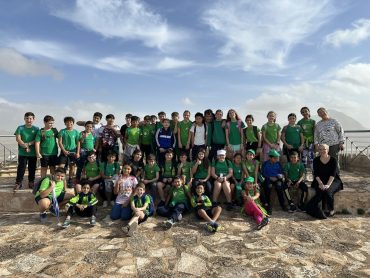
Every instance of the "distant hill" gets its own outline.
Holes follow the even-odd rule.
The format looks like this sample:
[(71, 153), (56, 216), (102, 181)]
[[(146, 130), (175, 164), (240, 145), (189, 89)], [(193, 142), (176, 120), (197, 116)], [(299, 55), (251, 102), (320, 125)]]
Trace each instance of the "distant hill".
[[(335, 110), (328, 110), (330, 117), (335, 119), (339, 121), (341, 124), (344, 130), (360, 130), (367, 129), (360, 123), (356, 120), (349, 116), (339, 111)], [(312, 117), (315, 121), (319, 121), (321, 119), (316, 115)]]

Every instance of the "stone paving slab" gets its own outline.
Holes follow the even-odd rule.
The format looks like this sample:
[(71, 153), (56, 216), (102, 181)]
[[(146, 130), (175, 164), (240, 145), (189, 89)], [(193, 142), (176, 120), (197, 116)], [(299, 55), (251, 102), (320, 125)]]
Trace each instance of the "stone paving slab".
[(274, 212), (269, 225), (260, 231), (255, 230), (255, 224), (252, 220), (241, 215), (237, 210), (230, 212), (223, 212), (220, 222), (224, 229), (216, 234), (209, 234), (204, 228), (204, 222), (199, 222), (194, 215), (186, 215), (181, 223), (168, 230), (163, 229), (163, 218), (155, 217), (140, 225), (137, 234), (130, 238), (124, 236), (121, 230), (123, 222), (109, 220), (107, 209), (100, 209), (98, 213), (98, 224), (94, 227), (88, 226), (88, 220), (76, 217), (72, 219), (72, 225), (67, 229), (59, 228), (55, 217), (49, 217), (49, 223), (45, 225), (39, 223), (38, 214), (33, 213), (13, 214), (0, 214), (0, 276), (7, 277), (185, 277), (370, 277), (370, 226), (369, 217), (358, 217), (339, 215), (327, 220), (315, 220), (301, 212), (290, 214), (282, 212)]

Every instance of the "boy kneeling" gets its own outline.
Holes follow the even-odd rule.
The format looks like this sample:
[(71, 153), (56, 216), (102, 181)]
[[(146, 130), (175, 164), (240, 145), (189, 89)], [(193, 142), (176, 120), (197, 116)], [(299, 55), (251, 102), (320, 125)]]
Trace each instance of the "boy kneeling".
[(64, 229), (70, 226), (71, 218), (75, 212), (78, 216), (85, 217), (90, 217), (90, 224), (95, 226), (96, 222), (96, 217), (97, 205), (98, 201), (94, 193), (91, 192), (89, 182), (88, 180), (81, 180), (82, 187), (82, 191), (77, 194), (76, 196), (70, 199), (69, 204), (70, 205), (68, 209), (66, 218), (62, 226)]
[(209, 232), (215, 232), (220, 230), (220, 226), (219, 225), (216, 221), (217, 221), (221, 213), (222, 209), (220, 206), (212, 206), (212, 203), (208, 196), (204, 194), (205, 190), (204, 185), (200, 183), (196, 187), (196, 195), (192, 196), (191, 202), (192, 206), (192, 207), (196, 209), (196, 214), (198, 218), (203, 219), (207, 221), (206, 227)]
[(55, 211), (55, 207), (51, 204), (54, 197), (58, 203), (58, 204), (63, 203), (67, 201), (73, 197), (73, 195), (65, 192), (66, 185), (65, 178), (66, 173), (64, 169), (59, 167), (55, 171), (55, 175), (51, 177), (45, 177), (42, 181), (38, 190), (35, 196), (35, 200), (39, 208), (40, 214), (40, 221), (45, 224), (47, 220), (47, 210), (53, 213)]

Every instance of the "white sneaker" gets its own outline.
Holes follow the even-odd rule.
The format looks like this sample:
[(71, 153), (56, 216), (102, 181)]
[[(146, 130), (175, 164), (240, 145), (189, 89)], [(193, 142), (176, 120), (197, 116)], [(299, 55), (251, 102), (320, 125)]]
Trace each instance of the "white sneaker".
[(108, 205), (108, 201), (104, 201), (103, 204), (103, 208), (106, 208)]
[(116, 204), (115, 203), (114, 201), (111, 201), (110, 204), (112, 207)]

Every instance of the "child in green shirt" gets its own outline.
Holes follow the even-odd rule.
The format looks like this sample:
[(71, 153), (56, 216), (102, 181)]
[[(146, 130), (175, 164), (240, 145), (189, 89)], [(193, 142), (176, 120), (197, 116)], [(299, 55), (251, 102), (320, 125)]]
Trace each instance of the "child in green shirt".
[(191, 203), (192, 207), (196, 209), (196, 215), (199, 219), (203, 219), (207, 221), (206, 227), (208, 231), (213, 232), (219, 231), (220, 227), (217, 221), (221, 213), (222, 209), (220, 206), (212, 206), (212, 203), (208, 196), (204, 194), (205, 192), (204, 184), (200, 183), (196, 187), (196, 194), (191, 197)]
[(181, 177), (177, 176), (173, 180), (171, 189), (169, 194), (164, 205), (158, 206), (157, 210), (157, 214), (168, 218), (164, 225), (168, 228), (171, 228), (176, 222), (181, 221), (183, 213), (187, 211), (189, 206), (187, 201), (191, 199), (190, 190), (188, 186), (183, 184)]
[(96, 225), (96, 214), (97, 208), (96, 208), (98, 201), (94, 193), (91, 192), (89, 183), (86, 179), (81, 181), (82, 187), (82, 191), (75, 196), (69, 200), (69, 207), (67, 211), (67, 215), (62, 227), (67, 229), (70, 225), (71, 218), (75, 212), (78, 216), (85, 217), (90, 217), (90, 225)]
[(135, 194), (131, 197), (130, 202), (131, 207), (132, 211), (132, 217), (129, 221), (127, 225), (122, 228), (123, 232), (130, 237), (134, 235), (134, 234), (137, 229), (138, 225), (146, 221), (149, 216), (151, 216), (149, 208), (151, 204), (150, 196), (147, 194), (145, 194), (145, 183), (139, 183), (135, 189)]

